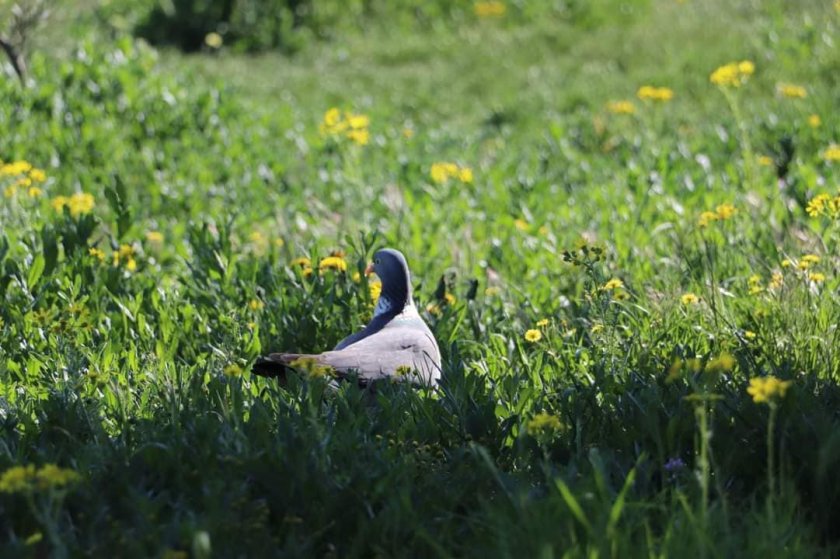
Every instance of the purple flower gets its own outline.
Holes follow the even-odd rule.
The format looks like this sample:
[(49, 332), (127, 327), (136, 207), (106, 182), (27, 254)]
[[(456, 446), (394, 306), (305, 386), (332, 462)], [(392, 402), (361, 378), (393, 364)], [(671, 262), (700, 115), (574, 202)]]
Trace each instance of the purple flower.
[(679, 457), (674, 457), (676, 458), (672, 458), (665, 463), (664, 468), (667, 472), (672, 473), (676, 472), (686, 467), (686, 463)]

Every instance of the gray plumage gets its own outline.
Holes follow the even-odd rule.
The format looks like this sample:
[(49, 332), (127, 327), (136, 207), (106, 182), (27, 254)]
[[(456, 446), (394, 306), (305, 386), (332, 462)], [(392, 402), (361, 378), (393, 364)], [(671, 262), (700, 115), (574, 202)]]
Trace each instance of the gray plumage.
[(390, 377), (426, 385), (434, 384), (440, 378), (441, 362), (438, 346), (432, 333), (420, 316), (414, 303), (411, 291), (410, 273), (405, 258), (399, 251), (392, 249), (383, 249), (375, 253), (372, 269), (382, 281), (382, 290), (374, 312), (374, 316), (365, 328), (345, 338), (333, 350), (318, 354), (275, 353), (257, 361), (253, 369), (254, 373), (265, 376), (284, 377), (287, 368), (300, 358), (314, 360), (317, 364), (330, 367), (340, 378), (354, 373), (362, 383)]

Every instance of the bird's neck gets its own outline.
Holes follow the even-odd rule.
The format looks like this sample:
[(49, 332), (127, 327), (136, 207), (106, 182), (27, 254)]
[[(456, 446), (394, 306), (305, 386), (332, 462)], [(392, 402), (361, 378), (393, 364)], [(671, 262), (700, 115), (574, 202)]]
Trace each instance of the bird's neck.
[(384, 285), (374, 311), (374, 318), (385, 316), (390, 319), (402, 313), (407, 308), (414, 308), (414, 304), (410, 284), (407, 278), (404, 282), (399, 282), (394, 285)]

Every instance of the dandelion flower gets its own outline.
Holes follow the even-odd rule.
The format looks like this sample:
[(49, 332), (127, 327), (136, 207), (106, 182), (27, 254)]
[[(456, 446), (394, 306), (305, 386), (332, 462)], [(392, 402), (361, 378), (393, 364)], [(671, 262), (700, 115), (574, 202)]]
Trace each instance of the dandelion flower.
[(40, 169), (34, 168), (29, 171), (29, 177), (32, 181), (39, 182), (46, 182), (46, 173)]
[(824, 282), (826, 278), (825, 274), (818, 272), (813, 272), (809, 273), (808, 277), (812, 282), (816, 283), (820, 283)]
[(258, 311), (263, 309), (264, 307), (264, 303), (258, 299), (255, 298), (250, 300), (248, 304), (249, 308), (253, 311)]
[(774, 402), (778, 399), (784, 398), (788, 389), (791, 385), (793, 381), (783, 381), (771, 375), (766, 377), (755, 377), (750, 379), (747, 391), (752, 397), (755, 403), (770, 403)]
[(755, 72), (755, 65), (750, 61), (745, 60), (741, 62), (732, 62), (719, 67), (710, 75), (710, 82), (720, 87), (739, 87), (746, 82), (749, 77)]
[(545, 318), (538, 321), (537, 320), (536, 326), (539, 328), (544, 328), (548, 326), (549, 324), (549, 319)]
[(105, 253), (101, 249), (94, 247), (90, 247), (88, 251), (89, 255), (92, 256), (101, 262), (104, 261), (105, 257)]
[(231, 378), (235, 378), (239, 377), (243, 374), (243, 370), (239, 365), (235, 364), (228, 364), (223, 370), (224, 375)]
[(737, 209), (733, 205), (729, 204), (722, 204), (717, 206), (715, 210), (719, 219), (723, 220), (727, 220), (737, 213)]
[(682, 295), (680, 299), (681, 304), (685, 306), (690, 306), (698, 304), (699, 300), (698, 296), (691, 292), (687, 292)]
[(480, 18), (485, 18), (502, 17), (506, 12), (506, 6), (503, 2), (495, 0), (488, 1), (479, 1), (474, 3), (473, 10), (475, 15)]
[(830, 162), (840, 161), (840, 145), (833, 144), (824, 150), (823, 155), (824, 159)]
[(524, 336), (525, 340), (531, 343), (536, 343), (542, 339), (542, 333), (537, 329), (530, 329), (525, 332)]
[(665, 102), (669, 101), (673, 98), (674, 94), (672, 89), (665, 87), (655, 87), (646, 85), (639, 88), (636, 95), (642, 100), (650, 100), (660, 102)]
[(346, 271), (347, 267), (347, 263), (342, 257), (338, 256), (330, 256), (322, 259), (319, 264), (319, 272), (323, 273), (325, 271), (329, 270), (333, 270), (342, 272)]
[(149, 242), (157, 244), (161, 244), (164, 240), (164, 236), (161, 232), (157, 231), (148, 231), (146, 234), (146, 238)]
[(526, 429), (529, 434), (534, 435), (549, 432), (555, 432), (562, 429), (562, 424), (559, 418), (555, 415), (543, 411), (530, 419), (527, 424)]
[(807, 90), (802, 86), (786, 83), (779, 83), (777, 86), (777, 90), (780, 95), (786, 98), (793, 99), (803, 99), (807, 97)]
[(615, 290), (624, 287), (624, 284), (622, 280), (617, 278), (613, 278), (608, 281), (602, 286), (602, 290)]
[(636, 112), (636, 108), (634, 104), (630, 101), (626, 100), (622, 100), (618, 101), (612, 101), (607, 104), (607, 109), (610, 113), (618, 115), (631, 115)]
[(760, 155), (757, 159), (759, 165), (767, 167), (772, 167), (774, 164), (773, 158), (765, 155)]
[(34, 198), (42, 196), (43, 192), (41, 188), (33, 186), (28, 189), (28, 193), (29, 197)]
[(812, 114), (808, 117), (807, 121), (810, 127), (812, 128), (816, 128), (820, 127), (822, 123), (821, 118), (818, 114)]

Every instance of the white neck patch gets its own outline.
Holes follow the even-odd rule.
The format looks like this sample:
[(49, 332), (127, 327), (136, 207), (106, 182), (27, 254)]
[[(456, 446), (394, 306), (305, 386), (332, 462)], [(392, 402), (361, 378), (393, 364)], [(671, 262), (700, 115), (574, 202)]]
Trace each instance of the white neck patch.
[(390, 300), (383, 295), (381, 295), (378, 300), (374, 310), (374, 318), (386, 313), (390, 311), (393, 305)]

